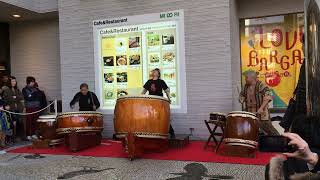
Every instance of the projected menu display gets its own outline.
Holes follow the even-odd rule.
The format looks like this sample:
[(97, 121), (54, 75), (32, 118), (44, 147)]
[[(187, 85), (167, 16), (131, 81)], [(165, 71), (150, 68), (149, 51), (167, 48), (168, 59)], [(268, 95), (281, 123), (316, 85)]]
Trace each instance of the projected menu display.
[[(181, 67), (180, 68), (179, 39), (179, 21), (171, 20), (166, 21), (148, 23), (133, 24), (122, 26), (103, 27), (98, 30), (99, 34), (97, 38), (99, 54), (97, 70), (99, 71), (97, 81), (100, 86), (100, 99), (103, 109), (113, 109), (118, 97), (126, 95), (140, 95), (142, 91), (144, 83), (151, 78), (151, 71), (156, 68), (161, 69), (161, 78), (166, 82), (170, 89), (171, 105), (173, 107), (179, 108), (181, 105), (180, 93), (181, 83), (179, 80)], [(122, 21), (128, 21), (128, 19), (121, 18)]]

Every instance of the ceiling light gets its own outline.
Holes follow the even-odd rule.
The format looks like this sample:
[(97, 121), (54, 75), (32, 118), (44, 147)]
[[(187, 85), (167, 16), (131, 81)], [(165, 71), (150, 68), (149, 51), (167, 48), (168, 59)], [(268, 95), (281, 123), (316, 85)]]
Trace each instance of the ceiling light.
[(16, 18), (20, 18), (22, 16), (18, 14), (13, 14), (12, 16)]

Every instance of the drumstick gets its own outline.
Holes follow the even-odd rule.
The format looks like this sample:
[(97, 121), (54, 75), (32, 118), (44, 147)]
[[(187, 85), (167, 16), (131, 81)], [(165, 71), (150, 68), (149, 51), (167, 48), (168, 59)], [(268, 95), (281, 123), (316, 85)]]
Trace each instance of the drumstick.
[(238, 94), (239, 96), (240, 94), (240, 93), (238, 85), (236, 85), (237, 90)]
[[(238, 95), (240, 98), (241, 93), (239, 89), (239, 87), (240, 86), (236, 85)], [(243, 104), (242, 102), (241, 104)]]
[[(236, 85), (237, 89), (238, 95), (240, 98), (240, 92), (238, 84)], [(241, 102), (241, 108), (244, 109), (244, 102)]]

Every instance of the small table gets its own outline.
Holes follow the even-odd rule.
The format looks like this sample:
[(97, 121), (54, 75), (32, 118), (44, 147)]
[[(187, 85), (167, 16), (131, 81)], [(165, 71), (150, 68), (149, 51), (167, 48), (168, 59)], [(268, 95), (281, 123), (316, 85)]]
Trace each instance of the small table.
[[(223, 140), (224, 136), (225, 121), (217, 120), (204, 120), (205, 123), (208, 130), (210, 134), (210, 135), (206, 143), (204, 148), (206, 149), (208, 147), (211, 140), (212, 138), (216, 146), (215, 151), (217, 152)], [(218, 126), (221, 130), (221, 133), (216, 132), (216, 131), (218, 128)], [(220, 137), (221, 138), (219, 142), (218, 141), (216, 138), (216, 137)], [(210, 124), (214, 125), (213, 130), (210, 125)]]

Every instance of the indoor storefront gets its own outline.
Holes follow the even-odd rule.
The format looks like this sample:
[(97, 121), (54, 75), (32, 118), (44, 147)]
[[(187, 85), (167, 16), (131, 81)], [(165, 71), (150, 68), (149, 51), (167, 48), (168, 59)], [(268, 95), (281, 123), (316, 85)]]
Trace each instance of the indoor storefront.
[[(277, 154), (288, 151), (287, 143), (292, 134), (281, 136), (285, 132), (294, 133), (311, 148), (308, 160), (317, 158), (317, 141), (311, 138), (320, 134), (317, 130), (318, 103), (317, 59), (319, 0), (254, 0), (200, 0), (196, 1), (166, 0), (27, 0), (23, 1), (3, 0), (0, 4), (0, 63), (1, 89), (0, 131), (0, 179), (69, 179), (251, 179), (278, 179), (268, 169), (274, 168), (273, 160), (291, 166), (291, 162), (272, 158)], [(308, 172), (288, 170), (281, 166), (288, 177), (294, 172)], [(306, 120), (300, 122), (297, 118)], [(281, 145), (286, 147), (277, 149)]]

